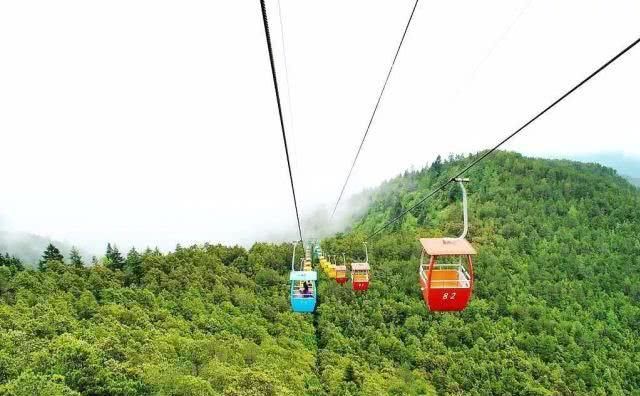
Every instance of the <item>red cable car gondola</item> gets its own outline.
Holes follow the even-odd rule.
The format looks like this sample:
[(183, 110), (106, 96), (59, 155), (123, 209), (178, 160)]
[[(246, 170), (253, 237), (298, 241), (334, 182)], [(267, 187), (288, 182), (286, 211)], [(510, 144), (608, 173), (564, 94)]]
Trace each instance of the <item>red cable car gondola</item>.
[[(335, 278), (337, 283), (342, 284), (346, 283), (347, 281), (347, 269), (345, 261), (344, 254), (343, 255), (343, 264), (341, 265), (335, 265), (335, 268), (336, 277)], [(334, 260), (335, 260), (335, 256), (334, 255)]]
[[(466, 191), (463, 183), (468, 179), (455, 179), (460, 183), (463, 193), (463, 205), (464, 227), (462, 235), (458, 238), (421, 238), (422, 252), (419, 271), (419, 276), (423, 297), (429, 310), (434, 311), (460, 311), (465, 309), (471, 297), (474, 281), (472, 255), (476, 254), (475, 250), (465, 238), (468, 230), (467, 202)], [(427, 264), (425, 256), (429, 257)]]
[(370, 267), (368, 261), (368, 254), (366, 242), (364, 243), (365, 249), (365, 255), (366, 255), (364, 263), (351, 263), (351, 267), (352, 289), (358, 291), (364, 291), (368, 290), (370, 277)]
[(351, 263), (352, 289), (358, 291), (364, 291), (368, 290), (369, 284), (369, 263)]
[[(473, 285), (473, 266), (471, 256), (477, 254), (472, 246), (465, 239), (424, 238), (420, 239), (423, 249), (420, 268), (420, 279), (423, 297), (430, 311), (460, 311), (466, 308), (471, 296)], [(425, 254), (429, 256), (429, 262), (425, 263)]]
[(347, 279), (347, 275), (346, 272), (347, 270), (345, 265), (336, 265), (336, 277), (335, 279), (337, 283), (342, 284), (346, 283)]

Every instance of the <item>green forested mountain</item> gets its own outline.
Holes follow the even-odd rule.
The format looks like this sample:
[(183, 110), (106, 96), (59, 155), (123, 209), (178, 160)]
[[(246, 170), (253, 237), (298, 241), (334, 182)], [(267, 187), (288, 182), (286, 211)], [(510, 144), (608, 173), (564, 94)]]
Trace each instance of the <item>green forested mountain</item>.
[(0, 269), (0, 395), (219, 395), (296, 395), (321, 389), (314, 372), (316, 356), (313, 317), (290, 313), (286, 292), (284, 271), (289, 260), (290, 246), (257, 244), (248, 251), (238, 247), (211, 246), (180, 248), (166, 255), (150, 250), (139, 254), (131, 250), (121, 266), (108, 257), (93, 268), (79, 268), (57, 261), (49, 261), (45, 271), (18, 270), (5, 258)]
[[(488, 158), (469, 172), (470, 240), (477, 249), (475, 295), (463, 313), (428, 313), (420, 294), (417, 277), (419, 250), (417, 236), (456, 235), (462, 227), (459, 191), (453, 186), (369, 242), (372, 283), (368, 292), (358, 294), (321, 276), (319, 306), (314, 316), (290, 313), (286, 280), (292, 245), (255, 244), (251, 249), (208, 245), (182, 248), (168, 254), (150, 250), (122, 255), (110, 245), (106, 257), (90, 268), (54, 260), (43, 263), (41, 271), (25, 270), (19, 261), (3, 255), (0, 261), (0, 395), (364, 395), (477, 394), (548, 395), (636, 395), (640, 387), (640, 191), (610, 169), (596, 165), (553, 160), (539, 160), (502, 152)], [(364, 257), (361, 241), (371, 232), (463, 167), (473, 158), (457, 157), (390, 180), (370, 195), (369, 211), (349, 231), (321, 241), (325, 251), (355, 259)]]
[(596, 163), (615, 169), (620, 175), (632, 178), (636, 178), (640, 177), (640, 158), (625, 153), (620, 151), (621, 152), (605, 152), (586, 154), (571, 154), (561, 153), (563, 154), (553, 156), (553, 158), (562, 158), (584, 162)]
[(563, 158), (582, 162), (597, 163), (614, 169), (622, 176), (627, 178), (633, 184), (640, 187), (640, 158), (625, 154), (624, 152), (600, 152), (602, 153), (582, 154), (565, 154), (567, 153), (552, 155), (552, 158)]
[[(458, 235), (463, 225), (458, 187), (453, 185), (385, 234), (369, 243), (374, 280), (369, 293), (359, 296), (326, 281), (320, 291), (323, 298), (319, 311), (321, 377), (333, 393), (361, 391), (369, 379), (382, 375), (391, 367), (403, 369), (403, 394), (420, 393), (411, 385), (426, 381), (440, 394), (517, 394), (521, 395), (636, 394), (640, 391), (640, 225), (640, 192), (612, 170), (598, 165), (524, 158), (515, 153), (499, 153), (470, 171), (470, 240), (477, 248), (475, 293), (469, 308), (460, 314), (428, 313), (421, 298), (417, 278), (419, 254), (418, 236)], [(360, 243), (366, 234), (414, 203), (434, 185), (439, 185), (472, 159), (457, 158), (390, 181), (373, 198), (368, 214), (352, 233), (325, 240), (325, 250), (362, 255)], [(354, 380), (348, 383), (333, 380), (350, 367), (355, 367)]]

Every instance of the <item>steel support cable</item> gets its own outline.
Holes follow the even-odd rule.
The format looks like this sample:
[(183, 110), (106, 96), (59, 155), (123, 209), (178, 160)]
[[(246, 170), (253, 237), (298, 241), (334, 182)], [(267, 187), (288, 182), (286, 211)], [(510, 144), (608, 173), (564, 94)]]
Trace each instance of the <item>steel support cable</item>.
[(357, 151), (338, 198), (332, 212), (330, 219), (333, 219), (340, 202), (344, 194), (345, 190), (355, 166), (371, 126), (385, 90), (390, 78), (394, 66), (407, 33), (417, 7), (419, 0), (416, 0), (406, 25), (394, 57), (382, 88), (379, 95), (371, 116)]
[[(280, 29), (282, 45), (282, 50), (284, 67), (284, 71), (287, 93), (287, 95), (290, 130), (294, 129), (293, 113), (292, 106), (292, 101), (290, 87), (288, 67), (288, 63), (286, 53), (284, 26), (283, 16), (281, 6), (280, 0), (277, 1)], [(293, 145), (294, 151), (296, 147), (295, 140)]]
[(432, 191), (415, 204), (392, 219), (383, 226), (372, 233), (367, 237), (367, 241), (379, 233), (411, 211), (422, 204), (438, 192), (442, 190), (456, 179), (464, 174), (515, 136), (567, 97), (577, 90), (594, 77), (609, 66), (619, 58), (633, 48), (640, 42), (640, 38), (638, 38), (624, 49), (593, 72), (587, 77), (564, 94), (557, 99), (551, 104), (528, 121), (493, 147), (477, 158), (462, 170), (448, 180), (437, 188)]
[(474, 82), (476, 76), (481, 68), (490, 58), (502, 41), (504, 41), (510, 32), (532, 4), (534, 0), (528, 0), (513, 20), (492, 44), (487, 52), (481, 60), (476, 65), (464, 83), (455, 91), (454, 95), (451, 99), (449, 105), (454, 104), (465, 88)]
[(304, 245), (300, 218), (295, 190), (291, 164), (288, 148), (284, 122), (276, 72), (270, 35), (266, 7), (265, 0), (260, 0), (262, 14), (268, 51), (274, 86), (283, 140), (290, 181), (298, 227), (300, 241)]

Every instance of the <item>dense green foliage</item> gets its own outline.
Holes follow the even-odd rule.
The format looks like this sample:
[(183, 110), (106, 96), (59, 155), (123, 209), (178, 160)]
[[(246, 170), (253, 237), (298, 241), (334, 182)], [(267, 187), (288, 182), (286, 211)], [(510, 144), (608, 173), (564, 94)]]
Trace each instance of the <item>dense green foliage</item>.
[(50, 262), (63, 262), (64, 258), (59, 249), (50, 243), (45, 250), (41, 260), (39, 261), (38, 266), (39, 270), (43, 271), (47, 269), (47, 267)]
[(75, 264), (58, 261), (46, 261), (41, 272), (17, 270), (2, 258), (0, 270), (0, 395), (149, 395), (270, 395), (316, 393), (319, 383), (315, 375), (315, 336), (311, 317), (292, 314), (288, 305), (284, 262), (289, 260), (290, 245), (277, 246), (258, 244), (248, 251), (238, 247), (211, 246), (180, 248), (167, 256), (150, 250), (140, 254), (133, 249), (125, 260), (109, 246), (110, 257), (92, 268), (78, 268)]
[[(571, 162), (529, 159), (513, 153), (497, 153), (469, 172), (470, 240), (477, 248), (475, 293), (468, 309), (460, 313), (428, 313), (418, 285), (419, 236), (455, 235), (462, 229), (459, 191), (454, 185), (369, 242), (373, 281), (367, 293), (356, 293), (321, 276), (318, 311), (313, 315), (300, 315), (289, 312), (287, 274), (291, 245), (256, 244), (250, 249), (207, 245), (181, 248), (165, 255), (156, 250), (120, 252), (115, 245), (108, 245), (105, 257), (87, 266), (75, 248), (66, 261), (54, 246), (47, 248), (37, 272), (10, 255), (0, 255), (0, 395), (415, 395), (502, 394), (523, 395), (638, 395), (640, 374), (640, 191), (606, 167)], [(414, 203), (473, 159), (457, 157), (393, 179), (371, 194), (367, 214), (348, 232), (323, 240), (323, 250), (355, 259), (365, 256), (361, 245), (366, 235)]]
[[(323, 298), (319, 311), (320, 351), (322, 380), (337, 394), (341, 388), (363, 389), (372, 374), (383, 375), (391, 367), (404, 369), (405, 395), (413, 388), (409, 384), (424, 379), (441, 394), (512, 394), (526, 395), (581, 394), (638, 394), (640, 385), (640, 193), (608, 168), (571, 162), (528, 159), (514, 153), (500, 153), (470, 171), (470, 240), (480, 250), (476, 262), (475, 294), (469, 308), (461, 313), (427, 313), (418, 288), (417, 271), (420, 251), (417, 236), (458, 235), (462, 227), (459, 191), (455, 185), (409, 216), (389, 232), (369, 243), (374, 280), (368, 294), (359, 295), (326, 281), (320, 291)], [(348, 251), (354, 257), (363, 257), (361, 243), (365, 234), (418, 200), (430, 187), (440, 184), (471, 160), (458, 157), (430, 169), (409, 173), (386, 184), (373, 199), (369, 212), (354, 232), (324, 241), (325, 251)], [(355, 366), (355, 385), (347, 385), (333, 379)]]

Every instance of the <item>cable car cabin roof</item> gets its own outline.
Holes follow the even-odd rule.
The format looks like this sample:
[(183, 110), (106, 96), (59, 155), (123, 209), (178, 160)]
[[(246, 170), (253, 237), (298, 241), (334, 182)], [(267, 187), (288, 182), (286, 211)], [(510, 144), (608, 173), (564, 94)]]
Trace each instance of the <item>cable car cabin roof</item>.
[(351, 269), (353, 270), (360, 271), (368, 271), (370, 268), (368, 263), (352, 263), (351, 265)]
[(336, 271), (346, 271), (346, 265), (336, 265), (335, 268)]
[(291, 271), (290, 274), (290, 281), (316, 281), (317, 279), (317, 272), (313, 271)]
[(440, 256), (463, 255), (475, 255), (476, 251), (467, 240), (463, 239), (435, 238), (421, 238), (420, 241), (423, 248), (426, 253), (431, 256)]

